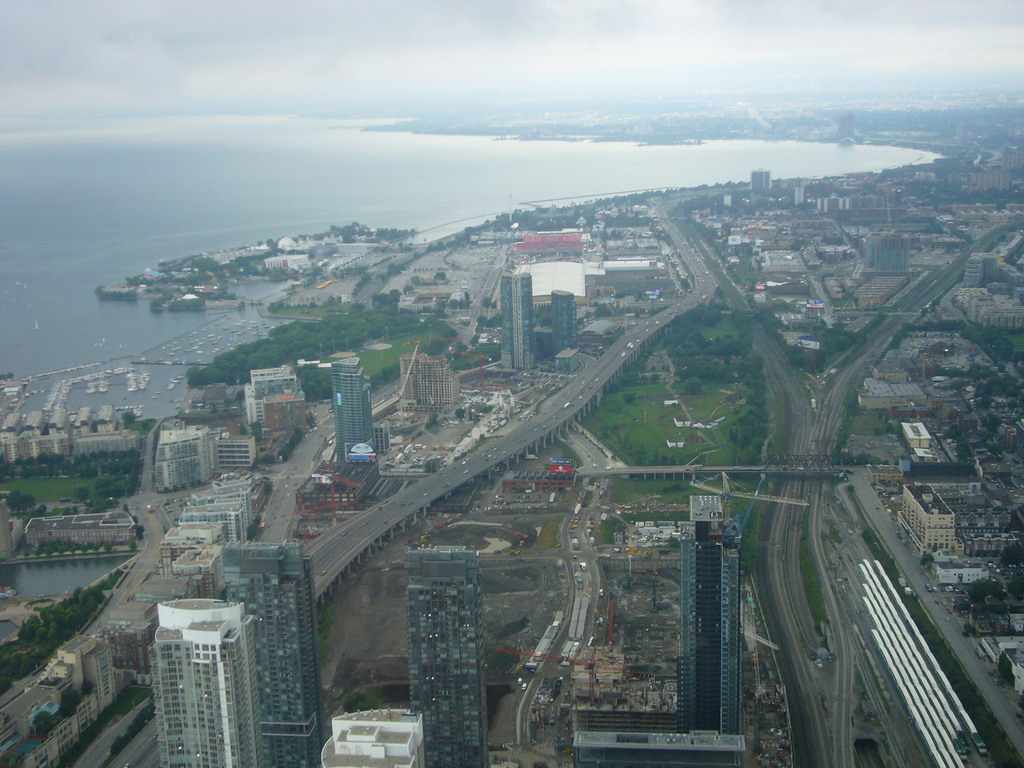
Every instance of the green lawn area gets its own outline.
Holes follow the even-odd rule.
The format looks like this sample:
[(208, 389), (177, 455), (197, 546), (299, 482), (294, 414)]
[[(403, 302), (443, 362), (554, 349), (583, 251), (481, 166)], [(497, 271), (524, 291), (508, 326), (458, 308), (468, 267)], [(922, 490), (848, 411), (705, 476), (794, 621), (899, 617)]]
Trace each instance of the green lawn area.
[(1015, 334), (1008, 334), (1006, 337), (1008, 341), (1012, 344), (1014, 350), (1017, 351), (1024, 350), (1024, 333), (1017, 333)]
[(618, 505), (634, 504), (640, 501), (645, 497), (658, 496), (657, 501), (670, 504), (687, 504), (691, 495), (703, 493), (682, 479), (660, 479), (652, 480), (615, 478), (612, 482), (610, 497), (611, 502)]
[(554, 549), (557, 545), (557, 536), (559, 528), (559, 520), (549, 520), (543, 523), (543, 524), (534, 546), (535, 550), (541, 550)]
[[(361, 348), (356, 351), (365, 374), (369, 377), (390, 366), (398, 366), (398, 360), (401, 355), (411, 354), (416, 346), (407, 342), (424, 341), (431, 339), (446, 338), (454, 333), (446, 326), (436, 326), (425, 323), (422, 329), (415, 333), (386, 339), (378, 342), (391, 345), (389, 348), (380, 350)], [(420, 355), (425, 353), (424, 346), (420, 347)]]
[[(718, 443), (725, 439), (731, 426), (743, 414), (743, 405), (735, 406), (724, 403), (725, 394), (717, 389), (702, 395), (682, 397), (695, 420), (701, 421), (724, 416), (724, 420), (714, 430), (676, 427), (673, 418), (685, 419), (686, 415), (680, 406), (663, 406), (664, 400), (671, 399), (665, 386), (661, 383), (636, 385), (606, 396), (598, 410), (584, 421), (584, 425), (630, 465), (683, 464), (707, 453), (706, 463), (727, 464), (733, 460), (732, 447)], [(666, 443), (682, 439), (686, 444), (684, 448), (669, 448)]]
[(728, 315), (724, 315), (714, 326), (710, 327), (702, 326), (701, 331), (704, 336), (709, 339), (716, 338), (731, 334), (736, 335), (742, 333), (732, 317)]
[(0, 484), (0, 490), (9, 491), (20, 491), (29, 494), (35, 498), (37, 502), (55, 502), (66, 497), (74, 497), (74, 489), (80, 486), (85, 486), (89, 488), (91, 493), (95, 480), (88, 478), (20, 478), (6, 481)]
[(850, 429), (851, 434), (862, 435), (869, 435), (884, 434), (886, 431), (886, 424), (884, 419), (879, 415), (872, 413), (858, 413), (853, 418), (851, 422)]

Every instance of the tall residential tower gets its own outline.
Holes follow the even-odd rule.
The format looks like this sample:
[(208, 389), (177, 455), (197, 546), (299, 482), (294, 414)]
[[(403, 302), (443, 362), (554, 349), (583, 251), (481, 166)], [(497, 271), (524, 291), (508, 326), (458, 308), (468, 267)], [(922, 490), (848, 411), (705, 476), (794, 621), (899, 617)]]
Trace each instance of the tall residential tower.
[(254, 619), (244, 614), (241, 605), (206, 599), (183, 599), (158, 605), (159, 624), (153, 648), (153, 681), (160, 759), (160, 765), (170, 768), (210, 768), (214, 766), (261, 767), (265, 765), (258, 719), (259, 706), (254, 641)]
[(336, 361), (331, 364), (331, 376), (337, 457), (344, 461), (346, 445), (368, 443), (372, 438), (372, 421), (370, 389), (358, 358), (354, 357)]
[(554, 290), (551, 294), (551, 320), (553, 340), (553, 354), (557, 355), (561, 350), (577, 348), (576, 302), (574, 294), (568, 291)]
[(681, 572), (681, 627), (677, 712), (677, 728), (683, 733), (694, 731), (716, 731), (722, 734), (740, 734), (740, 575), (738, 542), (732, 537), (718, 496), (692, 496), (691, 501), (691, 520), (683, 531), (680, 556)]
[(484, 768), (488, 765), (485, 681), (483, 669), (483, 613), (478, 559), (475, 551), (467, 547), (441, 547), (410, 550), (405, 559), (408, 578), (406, 597), (409, 667), (411, 686), (411, 709), (423, 716), (426, 763), (431, 768)]
[(231, 602), (243, 603), (245, 612), (255, 618), (256, 660), (260, 684), (260, 723), (267, 764), (273, 768), (310, 768), (318, 765), (325, 736), (321, 719), (321, 689), (318, 668), (315, 612), (310, 561), (297, 541), (278, 544), (247, 543), (227, 545), (222, 552), (226, 596)]
[(528, 272), (501, 275), (500, 288), (502, 323), (502, 367), (523, 370), (533, 368), (535, 359), (533, 299), (532, 290), (532, 277)]

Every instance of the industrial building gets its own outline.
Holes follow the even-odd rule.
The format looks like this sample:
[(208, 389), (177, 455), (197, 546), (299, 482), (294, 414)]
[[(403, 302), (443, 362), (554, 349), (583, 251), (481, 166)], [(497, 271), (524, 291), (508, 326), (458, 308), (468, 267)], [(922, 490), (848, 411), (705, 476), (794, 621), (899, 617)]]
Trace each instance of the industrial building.
[(368, 500), (380, 480), (379, 467), (376, 461), (326, 464), (320, 466), (301, 486), (295, 495), (298, 511), (304, 515), (315, 515), (357, 510), (365, 508)]

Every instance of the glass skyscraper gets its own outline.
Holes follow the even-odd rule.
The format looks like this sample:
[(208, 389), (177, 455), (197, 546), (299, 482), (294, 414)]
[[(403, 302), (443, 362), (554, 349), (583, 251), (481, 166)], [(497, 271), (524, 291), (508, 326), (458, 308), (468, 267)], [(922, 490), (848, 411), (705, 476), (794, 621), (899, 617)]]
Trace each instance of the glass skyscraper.
[(333, 399), (333, 409), (337, 455), (340, 460), (345, 460), (345, 445), (368, 443), (372, 438), (373, 431), (370, 391), (369, 386), (358, 358), (353, 357), (333, 362), (331, 366), (331, 376)]
[(716, 731), (723, 734), (740, 734), (740, 577), (738, 541), (732, 538), (723, 514), (721, 498), (717, 496), (692, 496), (691, 501), (691, 520), (683, 531), (680, 556), (681, 610), (677, 711), (677, 728), (682, 733), (694, 731)]
[(551, 318), (553, 341), (553, 355), (563, 350), (576, 348), (577, 343), (576, 303), (574, 294), (568, 291), (554, 290), (551, 294)]
[(502, 367), (523, 370), (533, 368), (535, 359), (533, 299), (532, 292), (532, 277), (529, 273), (503, 274), (500, 279), (500, 289), (502, 324)]
[(411, 686), (411, 710), (423, 715), (426, 763), (431, 768), (485, 768), (488, 764), (486, 702), (483, 655), (482, 594), (477, 553), (469, 548), (441, 546), (408, 551), (405, 562), (408, 578), (406, 597), (409, 667)]
[(302, 547), (297, 541), (279, 544), (250, 543), (226, 545), (222, 554), (226, 596), (230, 601), (243, 604), (245, 612), (255, 618), (256, 663), (260, 684), (260, 721), (266, 764), (272, 768), (314, 768), (318, 767), (325, 737), (321, 717), (321, 690), (318, 666), (316, 627), (310, 560), (302, 555)]

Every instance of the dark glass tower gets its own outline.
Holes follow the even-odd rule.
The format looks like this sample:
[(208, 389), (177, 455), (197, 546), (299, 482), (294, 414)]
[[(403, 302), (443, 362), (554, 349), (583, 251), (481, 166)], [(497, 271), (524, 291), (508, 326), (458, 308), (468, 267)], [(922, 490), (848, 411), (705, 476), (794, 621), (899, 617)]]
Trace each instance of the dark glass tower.
[(553, 344), (553, 355), (563, 350), (576, 348), (577, 342), (576, 304), (574, 295), (567, 291), (556, 290), (551, 292), (551, 305)]
[(337, 453), (339, 460), (344, 460), (346, 444), (368, 443), (372, 438), (373, 428), (371, 410), (370, 390), (358, 358), (349, 358), (331, 363), (331, 376), (333, 399), (333, 410)]
[(740, 734), (740, 575), (738, 542), (732, 536), (724, 518), (720, 496), (692, 496), (691, 501), (691, 521), (683, 532), (681, 543), (681, 627), (677, 714), (679, 731), (711, 730), (724, 734)]
[(485, 768), (488, 764), (485, 680), (483, 669), (482, 593), (476, 551), (463, 547), (434, 547), (409, 551), (406, 556), (408, 583), (406, 595), (409, 666), (411, 686), (411, 710), (423, 715), (426, 764), (431, 768)]
[(261, 700), (260, 717), (266, 765), (275, 768), (318, 768), (325, 738), (321, 716), (321, 690), (318, 666), (315, 613), (310, 562), (297, 541), (280, 544), (251, 543), (226, 545), (222, 553), (227, 597), (230, 601), (243, 603), (245, 612), (255, 618), (255, 648)]
[(903, 235), (895, 232), (878, 232), (869, 234), (865, 239), (865, 245), (868, 267), (873, 271), (878, 273), (900, 275), (906, 274), (909, 269), (909, 258), (907, 238)]
[(502, 323), (502, 365), (506, 368), (522, 370), (533, 368), (535, 359), (533, 299), (532, 294), (532, 277), (529, 273), (503, 274), (500, 279), (500, 288)]

